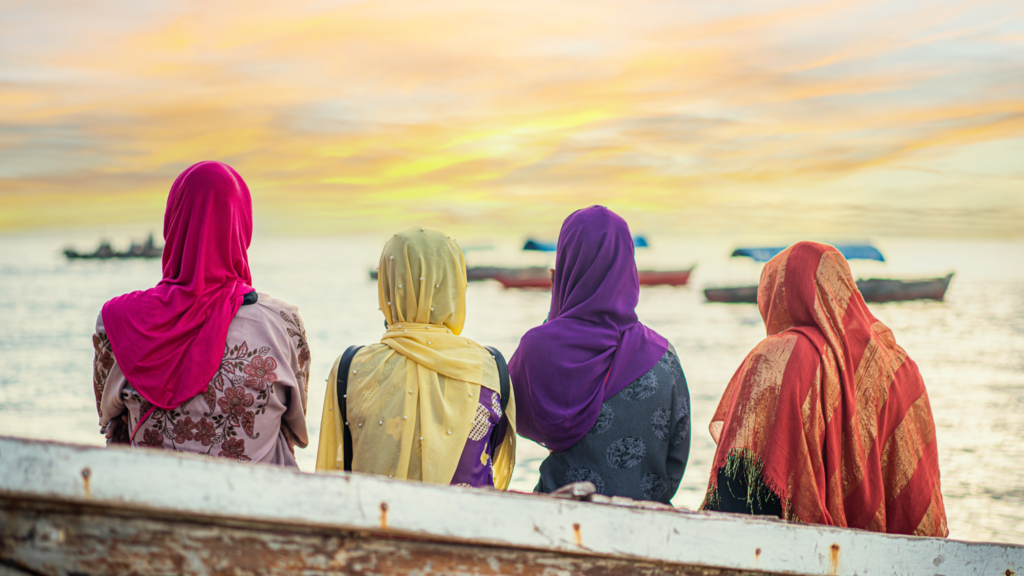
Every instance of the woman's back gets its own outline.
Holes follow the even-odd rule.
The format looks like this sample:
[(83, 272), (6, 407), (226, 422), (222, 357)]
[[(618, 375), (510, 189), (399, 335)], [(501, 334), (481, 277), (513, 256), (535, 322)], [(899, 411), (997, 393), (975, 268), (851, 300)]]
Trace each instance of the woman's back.
[(640, 290), (631, 234), (625, 220), (606, 208), (595, 206), (575, 212), (564, 221), (559, 237), (548, 321), (524, 334), (509, 366), (518, 399), (520, 433), (553, 451), (541, 466), (540, 491), (552, 491), (567, 483), (590, 479), (603, 494), (669, 502), (683, 474), (689, 450), (689, 396), (677, 355), (664, 338), (641, 323), (635, 314)]
[[(136, 446), (198, 453), (240, 460), (296, 466), (292, 446), (307, 446), (308, 437), (304, 419), (310, 356), (301, 319), (295, 307), (264, 294), (251, 293), (230, 323), (220, 368), (208, 384), (206, 390), (177, 407), (167, 410), (155, 408), (127, 381), (117, 363), (116, 351), (112, 350), (100, 317), (93, 337), (96, 355), (94, 386), (101, 427), (113, 421), (120, 424), (119, 415), (127, 414), (126, 426), (122, 426), (118, 439)], [(139, 420), (148, 413), (148, 417), (139, 426)]]
[(309, 355), (301, 322), (295, 308), (255, 292), (247, 258), (252, 236), (252, 200), (247, 185), (235, 170), (223, 163), (206, 161), (192, 165), (178, 176), (171, 187), (164, 216), (162, 278), (154, 287), (114, 297), (102, 307), (95, 336), (94, 386), (101, 427), (111, 442), (202, 453), (245, 461), (265, 461), (295, 466), (291, 446), (307, 444), (304, 414)]
[(560, 487), (574, 482), (587, 481), (594, 483), (599, 493), (667, 503), (675, 493), (685, 471), (690, 445), (689, 395), (684, 375), (674, 350), (670, 348), (649, 371), (603, 403), (597, 421), (584, 438), (565, 451), (551, 453), (541, 464), (537, 492), (551, 492)]
[(465, 317), (466, 266), (460, 247), (438, 230), (414, 228), (396, 235), (386, 244), (380, 262), (378, 279), (379, 301), (387, 329), (379, 343), (358, 349), (347, 368), (341, 367), (346, 355), (340, 355), (328, 380), (317, 461), (317, 471), (351, 470), (431, 483), (507, 487), (514, 461), (514, 401), (509, 393), (506, 409), (502, 410), (499, 362), (488, 349), (460, 335)]
[(934, 424), (922, 375), (905, 350), (898, 345), (892, 332), (872, 315), (856, 285), (845, 258), (831, 245), (800, 241), (779, 253), (764, 266), (759, 286), (758, 303), (767, 336), (748, 355), (729, 382), (711, 422), (710, 431), (717, 445), (704, 509), (773, 514), (792, 520), (891, 533), (944, 536), (948, 533), (941, 492)]

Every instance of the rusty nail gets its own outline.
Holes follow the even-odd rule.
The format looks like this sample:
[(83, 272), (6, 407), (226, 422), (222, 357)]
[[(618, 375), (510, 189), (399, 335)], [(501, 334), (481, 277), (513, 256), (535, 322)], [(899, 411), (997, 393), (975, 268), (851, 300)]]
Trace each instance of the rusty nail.
[(84, 479), (88, 480), (91, 476), (91, 472), (90, 468), (87, 467), (82, 469), (81, 474)]
[(755, 551), (755, 555), (758, 556), (761, 554), (761, 548), (757, 548)]

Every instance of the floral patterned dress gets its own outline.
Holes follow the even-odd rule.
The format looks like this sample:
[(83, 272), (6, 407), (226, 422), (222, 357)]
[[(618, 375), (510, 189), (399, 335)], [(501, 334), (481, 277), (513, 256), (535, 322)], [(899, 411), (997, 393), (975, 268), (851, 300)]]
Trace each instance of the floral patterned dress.
[(294, 446), (305, 447), (308, 443), (305, 415), (310, 358), (304, 327), (295, 307), (264, 294), (258, 294), (255, 303), (243, 305), (230, 324), (222, 364), (205, 391), (173, 410), (156, 409), (140, 425), (138, 420), (153, 407), (127, 381), (119, 367), (99, 315), (94, 336), (94, 387), (101, 431), (107, 435), (108, 444), (119, 443), (142, 447), (191, 452), (243, 461), (295, 466)]
[(576, 444), (564, 451), (550, 453), (540, 466), (540, 480), (534, 491), (548, 493), (573, 482), (588, 481), (594, 483), (599, 494), (670, 503), (676, 492), (685, 471), (690, 449), (690, 398), (684, 374), (675, 349), (670, 346), (658, 363), (645, 374), (603, 403), (597, 420), (587, 435)]

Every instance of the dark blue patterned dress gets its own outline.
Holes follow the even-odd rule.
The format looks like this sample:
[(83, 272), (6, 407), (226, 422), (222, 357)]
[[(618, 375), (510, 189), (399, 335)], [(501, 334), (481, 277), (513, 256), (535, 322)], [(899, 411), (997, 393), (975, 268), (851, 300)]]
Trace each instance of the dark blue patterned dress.
[(668, 503), (675, 493), (684, 473), (690, 449), (690, 400), (684, 374), (674, 349), (670, 348), (653, 368), (614, 396), (604, 402), (597, 420), (587, 435), (575, 445), (564, 451), (551, 453), (540, 465), (540, 479), (535, 492), (551, 492), (566, 484), (582, 481), (594, 482), (600, 494)]

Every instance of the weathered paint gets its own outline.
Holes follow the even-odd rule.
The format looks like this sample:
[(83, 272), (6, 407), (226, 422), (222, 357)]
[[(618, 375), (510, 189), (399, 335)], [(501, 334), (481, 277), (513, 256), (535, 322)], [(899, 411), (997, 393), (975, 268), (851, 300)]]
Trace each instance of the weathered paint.
[[(1011, 575), (1024, 567), (1024, 547), (887, 535), (733, 515), (627, 507), (630, 501), (610, 499), (607, 504), (412, 483), (359, 474), (307, 474), (271, 466), (238, 464), (205, 457), (144, 450), (104, 449), (0, 437), (0, 502), (4, 512), (0, 546), (0, 565), (43, 566), (49, 557), (58, 564), (77, 554), (93, 562), (130, 557), (150, 567), (157, 557), (167, 569), (79, 570), (85, 572), (134, 572), (246, 573), (246, 566), (285, 566), (276, 558), (295, 558), (311, 553), (307, 564), (294, 564), (295, 570), (344, 570), (354, 573), (425, 572), (428, 562), (434, 574), (533, 573), (514, 560), (529, 558), (553, 568), (550, 573), (606, 573), (640, 566), (649, 573), (694, 574), (740, 573), (747, 571), (787, 574)], [(499, 571), (465, 559), (492, 553), (502, 567)], [(348, 560), (326, 560), (351, 553), (378, 568), (357, 568)], [(148, 534), (164, 534), (175, 538), (140, 540)], [(399, 563), (414, 556), (420, 567)], [(50, 575), (64, 570), (31, 568)], [(89, 468), (88, 490), (81, 471)], [(365, 550), (386, 550), (367, 557)], [(219, 555), (216, 545), (229, 547)]]
[[(23, 502), (17, 505), (0, 505), (0, 576), (5, 576), (4, 562), (14, 574), (64, 575), (69, 574), (271, 574), (349, 574), (353, 575), (412, 574), (559, 576), (564, 575), (607, 576), (622, 574), (649, 576), (739, 576), (745, 572), (623, 559), (384, 537), (380, 535), (324, 528), (308, 529), (278, 525), (243, 525), (238, 521), (218, 520), (211, 522), (139, 512), (112, 515), (95, 506)], [(56, 523), (65, 526), (66, 539), (58, 543), (46, 535)]]

